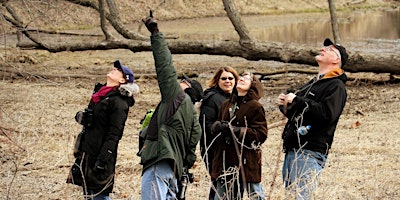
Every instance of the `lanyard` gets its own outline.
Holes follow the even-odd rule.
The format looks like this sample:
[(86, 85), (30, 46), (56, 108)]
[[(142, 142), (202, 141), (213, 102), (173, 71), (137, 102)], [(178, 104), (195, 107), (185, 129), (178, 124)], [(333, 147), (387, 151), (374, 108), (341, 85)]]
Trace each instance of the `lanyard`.
[(234, 105), (232, 110), (232, 108), (229, 108), (230, 114), (230, 119), (232, 119), (234, 115), (237, 108), (237, 103), (236, 101)]

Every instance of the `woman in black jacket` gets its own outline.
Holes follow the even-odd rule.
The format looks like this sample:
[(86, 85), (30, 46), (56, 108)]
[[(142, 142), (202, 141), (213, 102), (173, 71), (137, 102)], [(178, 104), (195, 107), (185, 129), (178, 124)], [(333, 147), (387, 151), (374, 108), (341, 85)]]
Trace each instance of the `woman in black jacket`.
[[(229, 98), (233, 90), (236, 86), (239, 75), (234, 68), (227, 66), (229, 67), (221, 67), (216, 71), (214, 76), (208, 83), (209, 88), (204, 91), (204, 95), (200, 109), (200, 113), (199, 120), (201, 126), (203, 130), (202, 136), (200, 140), (200, 145), (201, 155), (205, 163), (207, 169), (210, 174), (212, 167), (212, 161), (214, 157), (215, 145), (213, 147), (212, 142), (214, 138), (211, 133), (211, 127), (214, 122), (218, 119), (218, 114), (220, 110), (222, 104), (225, 100)], [(214, 188), (211, 187), (210, 190), (209, 199), (214, 199), (216, 183), (214, 182)]]
[(105, 85), (97, 83), (94, 90), (89, 104), (85, 111), (79, 111), (76, 115), (77, 122), (83, 125), (83, 130), (79, 141), (77, 141), (77, 148), (74, 153), (79, 162), (75, 163), (67, 182), (82, 186), (85, 199), (110, 199), (108, 194), (112, 192), (113, 187), (118, 145), (119, 141), (122, 137), (129, 110), (134, 104), (133, 94), (138, 92), (139, 88), (134, 82), (134, 77), (131, 69), (122, 65), (118, 60), (114, 62), (114, 69), (107, 74), (107, 81)]

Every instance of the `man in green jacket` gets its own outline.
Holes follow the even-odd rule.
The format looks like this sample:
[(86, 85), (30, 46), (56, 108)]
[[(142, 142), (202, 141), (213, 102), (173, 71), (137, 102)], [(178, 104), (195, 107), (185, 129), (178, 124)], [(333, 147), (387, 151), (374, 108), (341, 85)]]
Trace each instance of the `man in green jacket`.
[(159, 87), (161, 94), (161, 100), (154, 112), (149, 124), (143, 147), (141, 150), (141, 163), (143, 166), (141, 196), (143, 200), (150, 199), (176, 199), (178, 190), (178, 181), (183, 177), (184, 169), (188, 169), (192, 167), (196, 160), (196, 147), (200, 139), (202, 133), (195, 108), (193, 104), (202, 99), (203, 91), (199, 82), (190, 79), (186, 77), (179, 83), (177, 80), (178, 77), (172, 62), (172, 56), (162, 33), (158, 31), (157, 23), (153, 20), (151, 12), (149, 18), (142, 20), (151, 34), (151, 43)]

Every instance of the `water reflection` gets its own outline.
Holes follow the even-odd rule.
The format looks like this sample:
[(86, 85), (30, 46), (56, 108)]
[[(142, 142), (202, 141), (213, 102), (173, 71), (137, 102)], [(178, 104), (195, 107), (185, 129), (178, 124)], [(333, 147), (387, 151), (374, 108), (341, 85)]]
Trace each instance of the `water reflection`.
[[(261, 41), (284, 42), (310, 44), (318, 44), (326, 37), (333, 37), (332, 32), (329, 13), (301, 13), (299, 14), (294, 14), (259, 16), (244, 16), (243, 19), (247, 26), (252, 36)], [(351, 41), (352, 42), (379, 39), (395, 40), (400, 39), (400, 9), (390, 11), (377, 11), (342, 13), (337, 13), (341, 38), (343, 42)], [(173, 25), (168, 27), (168, 32), (176, 33), (180, 33), (181, 38), (196, 40), (201, 39), (230, 40), (238, 40), (238, 37), (230, 22), (227, 18), (209, 18), (203, 19), (187, 20), (185, 28)]]
[[(338, 15), (339, 29), (342, 41), (361, 41), (369, 39), (386, 39), (391, 40), (400, 39), (400, 10), (395, 11), (377, 12), (369, 12), (341, 13)], [(302, 22), (294, 22), (293, 24), (285, 25), (280, 25), (264, 29), (264, 30), (253, 31), (254, 36), (263, 41), (290, 42), (309, 43), (320, 42), (322, 37), (333, 37), (329, 14), (316, 14), (315, 19), (309, 19), (309, 18)]]

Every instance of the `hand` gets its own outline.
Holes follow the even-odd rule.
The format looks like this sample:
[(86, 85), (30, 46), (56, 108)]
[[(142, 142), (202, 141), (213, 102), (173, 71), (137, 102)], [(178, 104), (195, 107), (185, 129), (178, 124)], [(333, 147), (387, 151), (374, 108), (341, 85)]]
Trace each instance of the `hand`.
[(290, 93), (286, 94), (281, 93), (278, 97), (277, 104), (278, 102), (278, 105), (288, 106), (286, 105), (291, 104), (296, 96), (294, 93)]
[(211, 133), (214, 134), (218, 134), (220, 132), (220, 128), (221, 122), (219, 121), (215, 121), (211, 127)]
[(233, 132), (237, 137), (241, 137), (241, 127), (233, 126), (232, 127)]
[(97, 160), (94, 166), (93, 171), (96, 172), (104, 172), (102, 171), (106, 170), (106, 162), (105, 162), (101, 160)]
[(157, 33), (159, 31), (158, 28), (157, 22), (153, 19), (153, 17), (152, 10), (150, 10), (149, 18), (148, 16), (146, 19), (142, 19), (142, 21), (151, 34)]
[(229, 123), (225, 121), (218, 121), (214, 122), (214, 123), (211, 128), (211, 132), (214, 134), (217, 134), (221, 132), (225, 129), (227, 129), (225, 128), (229, 129)]
[(235, 136), (239, 137), (241, 136), (240, 134), (241, 132), (241, 128), (236, 126), (229, 126), (228, 122), (224, 123), (227, 125), (222, 125), (222, 131), (221, 129), (222, 134), (229, 136), (231, 136), (232, 131), (233, 132)]
[(286, 107), (286, 101), (285, 103), (286, 97), (286, 95), (282, 93), (278, 96), (278, 97), (277, 101), (278, 105), (285, 105)]
[(296, 96), (294, 93), (288, 93), (286, 96), (286, 100), (288, 103), (292, 103), (294, 99)]
[(229, 136), (231, 135), (230, 131), (231, 132), (229, 125), (229, 122), (227, 121), (221, 121), (220, 130), (220, 131), (223, 135), (227, 135)]

